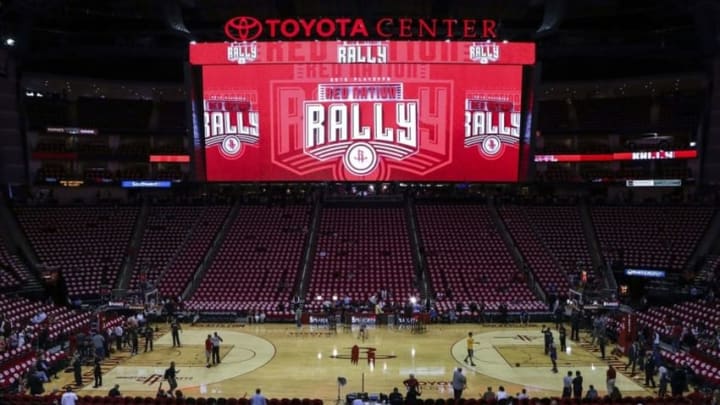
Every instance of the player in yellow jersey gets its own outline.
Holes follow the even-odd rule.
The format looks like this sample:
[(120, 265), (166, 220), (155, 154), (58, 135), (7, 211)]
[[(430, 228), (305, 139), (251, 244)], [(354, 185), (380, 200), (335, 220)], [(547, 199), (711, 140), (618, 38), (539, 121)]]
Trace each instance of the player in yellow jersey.
[(469, 332), (466, 340), (467, 348), (467, 355), (464, 361), (467, 365), (469, 359), (471, 366), (475, 366), (473, 359), (474, 357), (474, 346), (475, 344), (472, 332)]

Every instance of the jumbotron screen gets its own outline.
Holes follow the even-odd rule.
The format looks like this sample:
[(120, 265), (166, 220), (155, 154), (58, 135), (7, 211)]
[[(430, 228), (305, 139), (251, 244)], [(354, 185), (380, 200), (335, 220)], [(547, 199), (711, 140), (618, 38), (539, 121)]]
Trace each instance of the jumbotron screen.
[(403, 181), (504, 182), (517, 181), (521, 145), (523, 65), (532, 65), (535, 60), (535, 44), (521, 43), (419, 42), (304, 42), (195, 44), (190, 47), (190, 63), (202, 66), (202, 128), (207, 181)]

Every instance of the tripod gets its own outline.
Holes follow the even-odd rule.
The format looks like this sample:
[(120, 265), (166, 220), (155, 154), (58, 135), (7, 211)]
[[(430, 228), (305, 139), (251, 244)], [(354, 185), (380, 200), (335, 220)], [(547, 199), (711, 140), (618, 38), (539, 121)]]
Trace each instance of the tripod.
[(338, 391), (338, 395), (336, 405), (340, 405), (341, 403), (341, 388), (347, 384), (347, 379), (344, 377), (338, 377), (337, 380)]

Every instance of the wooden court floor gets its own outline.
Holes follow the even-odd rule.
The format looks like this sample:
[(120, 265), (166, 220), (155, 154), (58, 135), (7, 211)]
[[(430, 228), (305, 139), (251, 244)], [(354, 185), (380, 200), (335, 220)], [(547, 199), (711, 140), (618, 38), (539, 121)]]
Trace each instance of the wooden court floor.
[[(384, 327), (371, 328), (365, 341), (359, 340), (357, 331), (340, 330), (331, 334), (325, 329), (306, 326), (300, 329), (288, 324), (261, 324), (242, 327), (233, 325), (210, 325), (186, 326), (181, 336), (182, 348), (171, 348), (171, 336), (166, 333), (156, 339), (154, 352), (142, 353), (134, 357), (124, 352), (114, 355), (103, 364), (103, 388), (92, 388), (92, 374), (89, 368), (84, 370), (85, 386), (78, 390), (80, 395), (104, 395), (114, 384), (118, 384), (124, 396), (154, 396), (162, 381), (162, 376), (171, 361), (177, 362), (179, 388), (186, 396), (225, 397), (251, 396), (258, 386), (270, 398), (319, 398), (329, 403), (338, 398), (338, 377), (346, 377), (347, 385), (341, 388), (341, 396), (351, 392), (388, 393), (395, 387), (403, 389), (402, 382), (412, 372), (421, 383), (424, 398), (452, 397), (450, 382), (454, 368), (463, 367), (468, 383), (464, 397), (480, 397), (489, 385), (495, 392), (500, 384), (513, 395), (525, 387), (531, 396), (559, 396), (562, 386), (562, 378), (567, 372), (579, 370), (584, 377), (584, 390), (592, 383), (602, 395), (605, 391), (605, 374), (608, 364), (585, 342), (569, 342), (569, 351), (559, 354), (559, 374), (552, 373), (550, 360), (543, 354), (543, 339), (539, 325), (498, 327), (469, 324), (447, 325), (430, 325), (425, 333), (417, 334), (409, 330)], [(217, 331), (222, 338), (221, 365), (205, 368), (204, 341), (207, 335)], [(652, 395), (651, 391), (645, 389), (639, 375), (633, 378), (620, 367), (616, 384), (624, 395)], [(465, 337), (470, 330), (476, 338), (475, 368), (462, 362), (466, 354)], [(72, 373), (61, 373), (59, 380), (54, 380), (45, 388), (49, 391), (73, 382)], [(361, 347), (360, 363), (353, 366), (349, 360), (351, 347), (356, 344)], [(368, 348), (374, 349), (376, 359), (374, 366), (366, 361)], [(626, 360), (610, 357), (608, 361), (620, 366)]]

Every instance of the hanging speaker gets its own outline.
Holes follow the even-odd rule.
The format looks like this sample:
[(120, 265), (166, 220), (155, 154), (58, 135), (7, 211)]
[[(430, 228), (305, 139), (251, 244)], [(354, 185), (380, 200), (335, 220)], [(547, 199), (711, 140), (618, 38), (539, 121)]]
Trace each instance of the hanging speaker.
[(555, 32), (558, 28), (565, 16), (567, 5), (567, 0), (545, 0), (544, 14), (542, 23), (536, 33), (536, 37), (546, 36)]
[(4, 49), (0, 49), (0, 77), (7, 77), (8, 73), (8, 63), (9, 65), (10, 52)]
[(163, 14), (165, 21), (165, 23), (170, 30), (175, 32), (184, 36), (190, 36), (191, 33), (185, 25), (181, 6), (178, 0), (165, 0), (163, 4)]
[(704, 55), (714, 55), (720, 47), (720, 7), (715, 2), (704, 0), (706, 1), (698, 1), (695, 5), (694, 19), (697, 35), (703, 51)]

